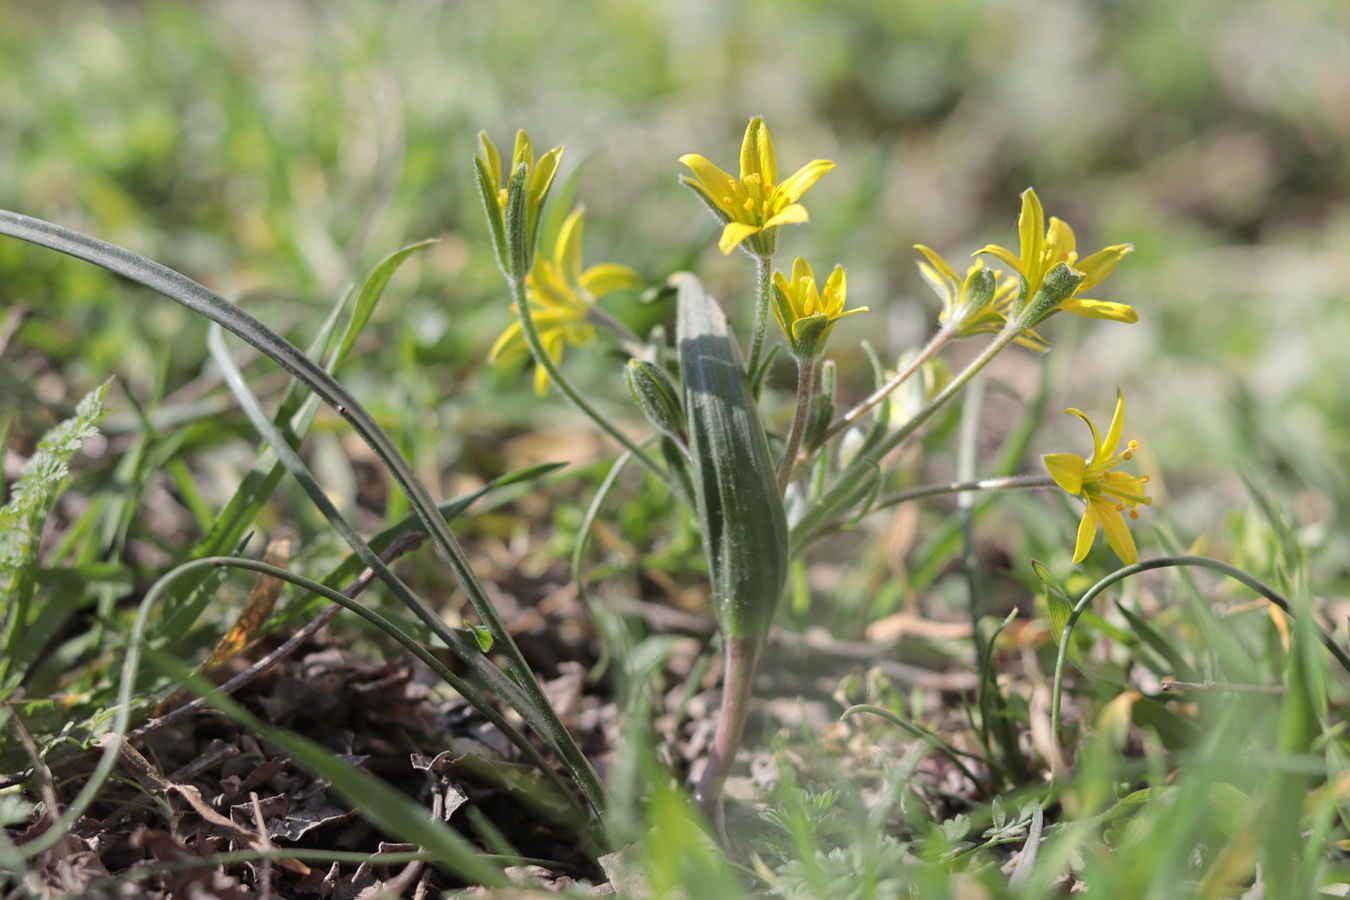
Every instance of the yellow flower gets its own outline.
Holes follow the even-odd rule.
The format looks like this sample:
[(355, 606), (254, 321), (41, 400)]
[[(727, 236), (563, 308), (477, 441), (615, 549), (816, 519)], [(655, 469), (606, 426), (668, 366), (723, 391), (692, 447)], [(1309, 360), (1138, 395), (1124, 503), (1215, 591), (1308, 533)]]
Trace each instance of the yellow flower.
[[(579, 207), (570, 214), (561, 227), (552, 260), (539, 260), (526, 279), (526, 295), (544, 350), (555, 363), (560, 362), (565, 342), (580, 346), (594, 338), (595, 328), (588, 319), (596, 298), (618, 289), (640, 286), (643, 280), (629, 267), (606, 263), (582, 270), (582, 243), (584, 211)], [(518, 317), (499, 337), (490, 351), (489, 362), (509, 361), (518, 358), (530, 349)], [(537, 364), (534, 377), (535, 391), (542, 396), (547, 392), (549, 381), (547, 371)]]
[(1066, 296), (1051, 296), (1048, 308), (1036, 308), (1032, 314), (1034, 320), (1023, 323), (1030, 328), (1057, 310), (1062, 310), (1081, 316), (1131, 323), (1137, 322), (1138, 316), (1133, 308), (1124, 304), (1088, 299), (1079, 295), (1100, 283), (1133, 248), (1130, 244), (1112, 245), (1080, 260), (1076, 250), (1075, 236), (1069, 225), (1057, 218), (1051, 217), (1049, 228), (1045, 229), (1043, 208), (1033, 189), (1028, 188), (1022, 195), (1022, 208), (1018, 221), (1020, 256), (997, 245), (989, 245), (976, 252), (990, 254), (1007, 264), (1022, 277), (1022, 289), (1012, 312), (1012, 318), (1019, 318), (1033, 305), (1038, 291), (1047, 285), (1047, 277), (1062, 263), (1070, 273), (1081, 278)]
[(776, 245), (776, 226), (806, 222), (809, 218), (806, 209), (796, 201), (835, 165), (832, 161), (818, 159), (812, 161), (782, 182), (778, 183), (776, 155), (769, 132), (762, 118), (756, 116), (750, 122), (745, 133), (741, 151), (739, 180), (697, 154), (685, 154), (679, 160), (693, 171), (694, 177), (681, 176), (681, 180), (695, 190), (725, 226), (718, 245), (725, 255), (746, 240), (749, 251), (760, 257), (772, 256)]
[[(563, 147), (555, 147), (536, 161), (530, 137), (523, 129), (516, 136), (511, 169), (503, 173), (500, 154), (485, 132), (480, 134), (481, 153), (475, 156), (475, 167), (480, 196), (488, 222), (499, 267), (508, 278), (518, 277), (530, 266), (533, 256), (540, 212), (558, 169), (563, 152)], [(514, 213), (509, 209), (510, 187), (515, 173), (523, 164), (526, 173), (523, 185), (523, 208)], [(515, 234), (508, 234), (508, 226), (515, 229)], [(519, 221), (520, 212), (524, 214), (523, 221)]]
[[(944, 303), (938, 319), (959, 338), (969, 338), (981, 333), (998, 333), (1005, 327), (1017, 285), (1015, 279), (1003, 277), (1002, 271), (986, 269), (982, 260), (974, 261), (963, 280), (940, 255), (925, 245), (914, 245), (928, 260), (918, 263), (921, 274)], [(1016, 338), (1016, 342), (1037, 351), (1048, 350), (1048, 343), (1033, 330), (1027, 329)]]
[(1113, 551), (1127, 565), (1139, 561), (1136, 546), (1122, 514), (1128, 514), (1131, 519), (1138, 519), (1138, 505), (1150, 505), (1153, 499), (1145, 494), (1145, 485), (1149, 479), (1148, 475), (1135, 476), (1119, 471), (1111, 471), (1110, 467), (1131, 458), (1139, 446), (1137, 441), (1128, 442), (1124, 450), (1117, 453), (1123, 427), (1124, 405), (1123, 394), (1118, 390), (1116, 407), (1104, 442), (1091, 418), (1078, 409), (1070, 408), (1065, 413), (1081, 417), (1091, 430), (1094, 444), (1092, 456), (1087, 459), (1072, 453), (1048, 454), (1043, 459), (1044, 465), (1056, 484), (1067, 492), (1086, 500), (1086, 508), (1078, 530), (1073, 562), (1077, 563), (1086, 557), (1100, 524)]
[(803, 360), (813, 359), (822, 353), (834, 322), (843, 317), (869, 309), (864, 307), (845, 311), (846, 281), (843, 267), (836, 266), (826, 281), (823, 290), (819, 289), (811, 267), (805, 259), (798, 257), (794, 262), (790, 281), (782, 272), (775, 272), (772, 292), (774, 313), (794, 356)]

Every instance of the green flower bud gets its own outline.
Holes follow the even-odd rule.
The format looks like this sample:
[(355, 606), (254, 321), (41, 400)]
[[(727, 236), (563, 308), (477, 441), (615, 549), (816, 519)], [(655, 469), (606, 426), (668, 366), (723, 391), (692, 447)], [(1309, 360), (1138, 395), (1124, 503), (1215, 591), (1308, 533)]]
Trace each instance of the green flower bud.
[(682, 446), (687, 446), (687, 438), (684, 412), (678, 391), (666, 373), (659, 367), (650, 362), (635, 358), (629, 360), (625, 368), (625, 378), (632, 397), (649, 422), (660, 432), (675, 440)]

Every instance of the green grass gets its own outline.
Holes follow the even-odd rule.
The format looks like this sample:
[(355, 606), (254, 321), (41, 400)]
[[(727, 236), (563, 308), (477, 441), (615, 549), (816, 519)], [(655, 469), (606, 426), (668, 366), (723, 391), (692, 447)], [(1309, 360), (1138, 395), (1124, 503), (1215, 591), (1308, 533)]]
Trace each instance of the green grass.
[[(347, 320), (331, 313), (387, 256), (417, 240), (439, 241), (401, 261), (338, 373), (439, 499), (542, 459), (522, 434), (546, 431), (544, 458), (574, 464), (524, 490), (500, 488), (454, 526), (471, 550), (530, 540), (528, 566), (559, 580), (611, 454), (568, 407), (532, 395), (528, 374), (486, 366), (486, 351), (511, 315), (474, 196), (470, 161), (479, 128), (502, 142), (518, 127), (568, 152), (553, 204), (587, 203), (588, 259), (626, 262), (653, 282), (692, 267), (747, 330), (752, 289), (744, 260), (717, 255), (707, 214), (675, 182), (683, 152), (729, 162), (748, 116), (766, 116), (788, 171), (819, 155), (840, 164), (812, 193), (811, 226), (783, 232), (781, 253), (849, 267), (850, 304), (873, 307), (834, 329), (842, 393), (859, 396), (871, 381), (866, 355), (846, 348), (866, 332), (886, 365), (928, 335), (937, 311), (913, 264), (919, 241), (956, 260), (985, 243), (1014, 243), (1018, 192), (1029, 185), (1094, 248), (1126, 240), (1137, 245), (1101, 294), (1137, 307), (1142, 322), (1128, 327), (1057, 318), (1046, 327), (1056, 349), (1044, 362), (1013, 352), (992, 373), (966, 463), (949, 452), (962, 423), (953, 414), (895, 467), (894, 489), (998, 471), (1003, 447), (1013, 472), (1039, 471), (1038, 453), (1085, 449), (1069, 405), (1100, 415), (1121, 385), (1157, 500), (1135, 531), (1144, 557), (1199, 552), (1224, 559), (1284, 593), (1296, 616), (1285, 621), (1243, 587), (1203, 571), (1168, 569), (1128, 578), (1095, 600), (1070, 635), (1060, 735), (1049, 734), (1060, 605), (1030, 566), (1040, 559), (1072, 603), (1115, 566), (1106, 547), (1070, 566), (1076, 509), (1044, 493), (901, 505), (827, 541), (796, 572), (777, 626), (827, 647), (815, 656), (770, 655), (759, 693), (794, 697), (832, 722), (859, 702), (883, 709), (819, 729), (770, 717), (748, 743), (762, 776), (725, 852), (703, 836), (664, 765), (671, 748), (625, 743), (610, 764), (610, 842), (649, 858), (652, 883), (720, 897), (763, 892), (786, 897), (1048, 897), (1081, 883), (1103, 898), (1238, 897), (1259, 877), (1268, 897), (1301, 897), (1346, 881), (1346, 675), (1318, 643), (1319, 621), (1344, 645), (1350, 567), (1345, 265), (1350, 223), (1342, 3), (1135, 1), (1102, 7), (979, 3), (583, 3), (555, 10), (513, 0), (502, 4), (284, 5), (267, 21), (244, 5), (31, 3), (6, 5), (0, 23), (0, 207), (51, 220), (137, 251), (212, 287), (300, 347), (324, 347)], [(53, 636), (37, 657), (8, 652), (7, 703), (52, 761), (94, 740), (110, 727), (127, 633), (152, 583), (194, 555), (257, 551), (283, 529), (299, 537), (291, 571), (325, 582), (348, 555), (327, 519), (273, 460), (212, 364), (206, 322), (155, 294), (75, 260), (4, 238), (0, 257), (0, 434), (4, 434), (4, 500), (39, 441), (109, 376), (108, 413), (50, 500), (30, 604), (0, 597), (12, 639)], [(641, 723), (678, 647), (604, 610), (608, 599), (658, 600), (653, 570), (693, 597), (704, 580), (696, 533), (630, 465), (599, 516), (614, 533), (580, 558), (628, 716)], [(373, 465), (338, 415), (322, 408), (296, 420), (316, 482), (359, 533), (372, 536), (410, 512), (397, 489), (362, 487)], [(176, 625), (151, 632), (152, 651), (189, 665), (200, 662), (243, 604), (244, 582), (215, 577), (215, 593), (182, 593)], [(619, 353), (568, 353), (566, 369), (607, 411), (640, 428), (619, 378)], [(852, 658), (828, 654), (904, 610), (974, 629), (973, 635), (905, 635)], [(244, 379), (279, 423), (306, 398), (268, 360), (242, 355)], [(635, 290), (605, 298), (605, 307), (638, 331), (675, 323), (672, 303)], [(979, 688), (958, 695), (908, 683), (878, 661), (977, 672)], [(22, 871), (13, 841), (37, 796), (0, 790), (0, 870)], [(446, 568), (421, 557), (400, 570), (420, 597), (453, 594)], [(180, 675), (149, 665), (132, 684), (134, 716)], [(387, 591), (372, 588), (369, 605), (425, 639), (431, 635)], [(1268, 687), (1271, 691), (1161, 693), (1160, 678)], [(0, 775), (28, 765), (15, 727), (0, 725)], [(403, 652), (371, 627), (338, 625), (367, 655)], [(792, 374), (783, 363), (767, 389), (785, 431)], [(270, 628), (313, 612), (313, 600), (287, 594)], [(399, 797), (364, 802), (382, 826), (397, 832)], [(404, 835), (455, 860), (452, 836)]]

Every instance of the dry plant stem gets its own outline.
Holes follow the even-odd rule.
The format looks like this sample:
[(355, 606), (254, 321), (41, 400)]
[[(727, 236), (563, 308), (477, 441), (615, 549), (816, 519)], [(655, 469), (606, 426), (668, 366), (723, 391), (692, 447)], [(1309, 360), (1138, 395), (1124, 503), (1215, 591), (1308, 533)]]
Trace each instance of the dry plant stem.
[(798, 359), (798, 379), (796, 397), (796, 408), (782, 459), (778, 480), (779, 491), (784, 493), (797, 471), (796, 458), (808, 417), (814, 386), (815, 360)]
[(712, 747), (706, 767), (695, 790), (695, 799), (706, 813), (710, 814), (721, 795), (723, 785), (733, 764), (736, 751), (740, 744), (752, 694), (754, 679), (763, 650), (763, 641), (733, 638), (727, 636), (724, 653), (723, 696)]
[(671, 483), (671, 475), (656, 464), (653, 459), (598, 410), (590, 404), (562, 373), (543, 345), (527, 298), (523, 279), (508, 278), (513, 301), (516, 305), (524, 336), (536, 363), (544, 368), (550, 379), (575, 406), (630, 452), (661, 481), (667, 484)]
[[(219, 689), (224, 695), (230, 695), (260, 677), (292, 653), (331, 621), (342, 608), (339, 604), (334, 603), (280, 646), (239, 674), (222, 684)], [(182, 721), (208, 705), (208, 698), (200, 697), (173, 711), (148, 722), (125, 737), (127, 741), (136, 740)], [(387, 564), (421, 546), (425, 536), (414, 531), (399, 536), (381, 555), (381, 560)], [(364, 592), (376, 577), (374, 571), (368, 568), (341, 592), (353, 600)]]
[(753, 383), (757, 382), (756, 375), (762, 359), (769, 307), (769, 299), (772, 265), (772, 257), (756, 256), (756, 303), (749, 364), (747, 372)]

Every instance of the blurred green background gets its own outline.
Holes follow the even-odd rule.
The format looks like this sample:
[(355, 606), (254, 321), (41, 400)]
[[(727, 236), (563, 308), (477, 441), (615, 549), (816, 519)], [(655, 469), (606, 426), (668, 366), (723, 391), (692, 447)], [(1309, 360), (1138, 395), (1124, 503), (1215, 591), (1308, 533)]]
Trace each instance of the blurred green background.
[[(543, 146), (566, 145), (563, 175), (588, 207), (587, 262), (624, 261), (654, 281), (694, 266), (740, 320), (748, 324), (750, 267), (742, 256), (720, 257), (709, 215), (677, 182), (679, 155), (696, 151), (732, 169), (748, 116), (766, 116), (787, 172), (818, 156), (840, 164), (807, 198), (813, 223), (784, 232), (780, 253), (849, 267), (850, 303), (874, 310), (835, 329), (835, 349), (867, 336), (892, 358), (930, 333), (938, 305), (918, 277), (912, 245), (922, 241), (957, 261), (988, 242), (1015, 246), (1018, 193), (1034, 184), (1048, 211), (1072, 223), (1085, 250), (1130, 240), (1138, 249), (1096, 293), (1139, 309), (1137, 326), (1055, 318), (1051, 411), (1073, 405), (1107, 418), (1117, 384), (1129, 398), (1129, 424), (1183, 540), (1225, 541), (1224, 515), (1249, 504), (1236, 472), (1245, 468), (1274, 489), (1321, 555), (1324, 575), (1344, 576), (1350, 430), (1350, 6), (1340, 0), (1118, 0), (1112, 3), (824, 0), (577, 0), (566, 2), (59, 2), (0, 5), (0, 206), (81, 229), (171, 265), (235, 299), (302, 344), (351, 280), (398, 246), (429, 236), (441, 241), (401, 271), (344, 379), (376, 409), (436, 438), (418, 462), (429, 473), (496, 469), (500, 441), (526, 427), (563, 428), (577, 419), (556, 398), (540, 404), (519, 372), (488, 369), (483, 357), (510, 315), (472, 192), (470, 162), (480, 128), (506, 146), (522, 126)], [(83, 265), (7, 240), (0, 241), (0, 311), (30, 310), (4, 348), (0, 385), (20, 449), (87, 388), (113, 373), (128, 393), (166, 415), (210, 391), (203, 321)], [(626, 417), (615, 356), (571, 352), (566, 364)], [(1056, 412), (1034, 444), (1037, 451), (1086, 450), (1082, 426)], [(622, 295), (606, 305), (639, 326), (671, 313)], [(998, 371), (1034, 387), (1022, 354)], [(542, 453), (563, 459), (588, 453), (559, 439)], [(130, 405), (121, 399), (109, 429), (132, 428)]]

